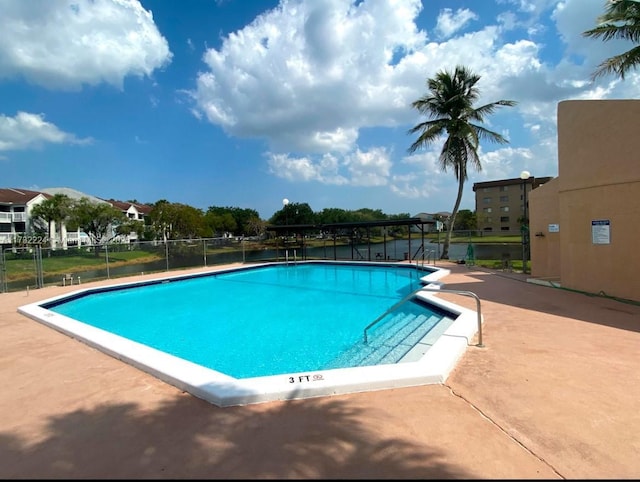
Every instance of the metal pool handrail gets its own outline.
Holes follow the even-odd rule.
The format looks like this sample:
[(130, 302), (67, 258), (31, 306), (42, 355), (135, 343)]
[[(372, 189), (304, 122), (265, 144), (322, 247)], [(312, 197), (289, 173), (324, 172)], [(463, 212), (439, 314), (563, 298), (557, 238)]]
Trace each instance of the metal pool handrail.
[(364, 330), (364, 343), (367, 344), (368, 342), (367, 332), (369, 328), (376, 324), (389, 314), (393, 310), (397, 307), (403, 304), (415, 296), (415, 294), (425, 288), (420, 287), (409, 294), (389, 308), (381, 315), (368, 325)]
[(439, 288), (435, 288), (421, 287), (411, 293), (388, 309), (384, 313), (371, 323), (364, 329), (364, 343), (367, 344), (368, 340), (367, 333), (368, 329), (379, 322), (393, 310), (415, 296), (418, 292), (423, 291), (447, 293), (457, 294), (465, 296), (475, 297), (477, 309), (478, 339), (477, 347), (484, 347), (483, 343), (481, 306), (479, 297), (474, 293), (470, 291), (460, 290), (451, 290)]
[(478, 336), (478, 342), (476, 346), (480, 347), (484, 347), (483, 343), (482, 330), (482, 320), (480, 298), (474, 293), (470, 291), (460, 290), (452, 290), (437, 288), (433, 288), (423, 287), (420, 291), (438, 292), (445, 293), (449, 293), (472, 297), (476, 299), (477, 314)]

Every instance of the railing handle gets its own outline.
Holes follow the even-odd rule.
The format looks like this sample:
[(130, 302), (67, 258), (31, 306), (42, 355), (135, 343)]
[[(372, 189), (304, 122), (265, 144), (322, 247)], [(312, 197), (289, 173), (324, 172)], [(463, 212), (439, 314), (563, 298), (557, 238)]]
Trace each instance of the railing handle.
[(423, 291), (458, 294), (460, 295), (473, 297), (476, 301), (477, 311), (478, 339), (478, 343), (476, 346), (480, 347), (484, 347), (483, 343), (482, 328), (482, 320), (480, 298), (474, 293), (470, 291), (460, 290), (452, 290), (437, 288), (432, 288), (424, 287), (419, 291)]

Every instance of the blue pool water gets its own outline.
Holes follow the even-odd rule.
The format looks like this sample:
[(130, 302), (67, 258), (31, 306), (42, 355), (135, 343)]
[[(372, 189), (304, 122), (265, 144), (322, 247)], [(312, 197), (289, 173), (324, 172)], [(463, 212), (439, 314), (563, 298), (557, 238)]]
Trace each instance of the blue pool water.
[[(84, 293), (70, 300), (60, 300), (47, 304), (46, 309), (237, 378), (246, 378), (353, 366), (354, 356), (344, 356), (363, 346), (363, 332), (368, 325), (405, 296), (422, 286), (420, 279), (431, 272), (409, 265), (306, 263), (245, 268), (173, 280), (126, 287), (105, 288), (96, 293)], [(403, 310), (431, 319), (432, 325), (448, 315), (434, 306), (412, 302), (403, 305)], [(371, 331), (383, 330), (384, 322)]]

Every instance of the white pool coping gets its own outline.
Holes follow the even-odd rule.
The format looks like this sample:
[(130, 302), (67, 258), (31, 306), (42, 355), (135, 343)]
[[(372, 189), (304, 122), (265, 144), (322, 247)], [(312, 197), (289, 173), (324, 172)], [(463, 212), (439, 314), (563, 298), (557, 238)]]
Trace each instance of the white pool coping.
[[(293, 373), (261, 377), (238, 379), (212, 369), (207, 368), (54, 312), (40, 306), (59, 300), (90, 292), (101, 292), (106, 288), (125, 287), (211, 274), (246, 269), (242, 267), (202, 272), (197, 274), (168, 276), (158, 280), (119, 283), (103, 287), (80, 290), (19, 307), (18, 312), (83, 342), (154, 376), (180, 389), (220, 407), (244, 405), (272, 401), (308, 398), (413, 386), (444, 383), (478, 331), (478, 316), (476, 312), (438, 298), (434, 292), (418, 292), (417, 297), (456, 316), (455, 320), (435, 342), (425, 343), (422, 348), (425, 352), (421, 355), (421, 342), (404, 357), (415, 361), (403, 361), (393, 364)], [(422, 278), (428, 288), (437, 288), (443, 286), (438, 280), (450, 274), (448, 269), (429, 266), (434, 272)], [(251, 268), (273, 264), (250, 265)], [(359, 262), (344, 262), (352, 264)]]

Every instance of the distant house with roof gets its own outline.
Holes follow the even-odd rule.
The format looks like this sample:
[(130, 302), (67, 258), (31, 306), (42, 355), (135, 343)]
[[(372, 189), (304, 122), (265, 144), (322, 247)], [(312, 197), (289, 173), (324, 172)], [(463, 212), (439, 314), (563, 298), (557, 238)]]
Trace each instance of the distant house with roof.
[[(36, 244), (35, 234), (38, 230), (30, 210), (36, 205), (58, 194), (64, 195), (73, 200), (87, 199), (91, 202), (108, 204), (121, 211), (128, 220), (144, 223), (145, 219), (151, 212), (152, 206), (128, 201), (124, 202), (112, 199), (107, 200), (67, 187), (47, 188), (38, 191), (14, 188), (0, 188), (0, 247), (14, 247), (21, 244)], [(65, 222), (57, 223), (51, 222), (49, 226), (42, 226), (42, 229), (51, 230), (46, 239), (52, 248), (65, 248), (92, 244), (90, 237), (79, 229), (69, 232)], [(137, 232), (133, 231), (125, 235), (115, 235), (116, 226), (110, 226), (109, 240), (122, 243), (131, 243), (139, 240)], [(37, 244), (42, 244), (44, 239), (38, 238)]]
[[(68, 233), (66, 223), (62, 222), (59, 227), (52, 223), (50, 236), (52, 248), (61, 247), (65, 249), (69, 246), (77, 247), (91, 244), (91, 238), (79, 229)], [(54, 188), (47, 188), (40, 190), (50, 196), (57, 195), (64, 195), (73, 200), (78, 200), (85, 198), (94, 203), (106, 203), (106, 201), (96, 197), (74, 189), (66, 187), (58, 187)]]
[[(106, 201), (114, 207), (118, 209), (130, 220), (138, 221), (144, 223), (145, 219), (152, 210), (151, 206), (128, 201), (125, 202), (112, 199)], [(140, 241), (138, 235), (135, 231), (133, 231), (127, 235), (120, 235), (113, 239), (119, 242), (123, 242), (127, 243)]]
[(4, 247), (16, 244), (21, 244), (20, 239), (33, 233), (30, 213), (32, 208), (49, 197), (43, 192), (24, 189), (8, 188), (0, 188), (0, 246)]

